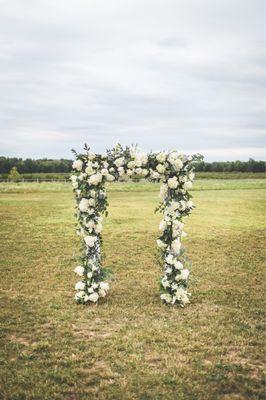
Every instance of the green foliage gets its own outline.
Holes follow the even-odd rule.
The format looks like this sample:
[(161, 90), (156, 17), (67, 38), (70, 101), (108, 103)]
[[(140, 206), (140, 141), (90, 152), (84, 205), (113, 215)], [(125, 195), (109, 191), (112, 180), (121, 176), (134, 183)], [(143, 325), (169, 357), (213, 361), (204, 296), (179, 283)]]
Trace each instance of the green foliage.
[(16, 167), (12, 167), (8, 175), (8, 179), (12, 181), (15, 181), (20, 179), (21, 177), (21, 176), (18, 171)]

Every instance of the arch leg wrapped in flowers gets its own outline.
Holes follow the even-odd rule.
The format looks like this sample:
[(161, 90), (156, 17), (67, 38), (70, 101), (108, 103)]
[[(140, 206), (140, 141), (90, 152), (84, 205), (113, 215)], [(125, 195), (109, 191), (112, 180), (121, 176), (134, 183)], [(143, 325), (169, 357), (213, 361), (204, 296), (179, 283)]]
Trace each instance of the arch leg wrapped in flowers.
[(82, 245), (81, 263), (75, 269), (76, 274), (82, 278), (75, 284), (76, 293), (75, 298), (77, 302), (82, 304), (91, 303), (97, 303), (100, 298), (106, 296), (110, 286), (105, 279), (105, 275), (101, 260), (102, 228), (102, 215), (107, 212), (108, 206), (105, 183), (109, 182), (129, 179), (135, 176), (139, 176), (153, 182), (161, 182), (160, 194), (161, 200), (157, 208), (164, 216), (159, 226), (160, 234), (156, 244), (161, 249), (163, 262), (163, 276), (161, 282), (161, 299), (168, 304), (183, 306), (189, 303), (188, 285), (189, 277), (188, 263), (181, 245), (181, 238), (185, 236), (183, 218), (191, 213), (194, 206), (189, 191), (192, 187), (194, 176), (193, 170), (195, 162), (201, 159), (201, 155), (188, 156), (172, 151), (140, 155), (135, 147), (127, 147), (123, 149), (121, 145), (116, 145), (112, 150), (108, 150), (105, 154), (93, 154), (86, 145), (84, 154), (78, 154), (74, 151), (76, 159), (73, 163), (73, 173), (71, 179), (76, 201), (76, 214), (78, 221), (77, 233), (81, 237)]

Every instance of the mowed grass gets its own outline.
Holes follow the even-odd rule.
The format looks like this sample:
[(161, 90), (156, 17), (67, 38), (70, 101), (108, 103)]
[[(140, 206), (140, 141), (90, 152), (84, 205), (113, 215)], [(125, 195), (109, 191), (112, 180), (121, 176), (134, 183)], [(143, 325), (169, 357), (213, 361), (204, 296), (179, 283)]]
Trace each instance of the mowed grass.
[[(251, 189), (266, 189), (266, 179), (262, 178), (246, 179), (209, 179), (205, 178), (203, 179), (197, 179), (193, 186), (193, 191), (204, 190), (228, 190)], [(35, 182), (0, 182), (0, 193), (27, 193), (55, 191), (71, 191), (71, 186), (70, 182), (43, 182), (39, 183)], [(109, 192), (159, 192), (159, 183), (152, 183), (142, 180), (139, 182), (125, 182), (111, 183), (107, 184)]]
[(109, 191), (109, 215), (104, 224), (104, 238), (105, 266), (112, 269), (111, 288), (108, 299), (98, 306), (77, 306), (73, 300), (76, 277), (73, 272), (79, 252), (79, 238), (75, 235), (74, 200), (68, 186), (56, 191), (49, 189), (12, 192), (6, 191), (0, 195), (1, 241), (1, 333), (0, 353), (1, 373), (0, 398), (13, 400), (46, 399), (78, 400), (99, 399), (127, 400), (192, 399), (199, 400), (264, 399), (263, 367), (264, 353), (263, 291), (265, 192), (260, 188), (216, 190), (194, 190), (194, 201), (197, 208), (187, 220), (186, 229), (188, 236), (183, 242), (193, 264), (191, 283), (192, 303), (185, 309), (167, 307), (160, 302), (158, 285), (161, 273), (158, 266), (155, 242), (160, 215), (152, 213), (158, 201), (158, 192), (140, 184), (129, 190), (118, 184), (117, 191), (113, 185)]

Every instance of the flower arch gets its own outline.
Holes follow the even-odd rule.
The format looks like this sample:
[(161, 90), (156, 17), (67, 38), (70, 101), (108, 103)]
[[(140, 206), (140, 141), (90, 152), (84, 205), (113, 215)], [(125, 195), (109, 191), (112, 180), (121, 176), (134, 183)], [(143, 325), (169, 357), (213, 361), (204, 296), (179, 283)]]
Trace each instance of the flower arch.
[(184, 306), (188, 303), (190, 295), (187, 291), (189, 282), (189, 262), (181, 245), (181, 238), (186, 235), (183, 229), (184, 225), (183, 218), (189, 215), (194, 207), (189, 191), (192, 187), (194, 176), (194, 164), (202, 157), (198, 154), (190, 156), (178, 153), (174, 150), (157, 153), (140, 154), (136, 146), (123, 148), (119, 143), (113, 149), (107, 150), (106, 154), (93, 154), (85, 144), (85, 153), (79, 154), (74, 151), (75, 157), (71, 179), (76, 201), (76, 215), (78, 222), (77, 234), (80, 236), (82, 244), (82, 253), (80, 257), (80, 265), (76, 267), (74, 271), (81, 279), (75, 286), (75, 299), (79, 304), (96, 303), (107, 294), (109, 287), (101, 260), (102, 230), (102, 215), (107, 213), (108, 202), (106, 192), (106, 182), (124, 181), (136, 176), (141, 177), (153, 182), (161, 182), (160, 195), (161, 200), (156, 210), (163, 213), (163, 218), (159, 225), (160, 235), (157, 240), (157, 245), (161, 251), (163, 275), (161, 281), (160, 296), (163, 302), (174, 305)]

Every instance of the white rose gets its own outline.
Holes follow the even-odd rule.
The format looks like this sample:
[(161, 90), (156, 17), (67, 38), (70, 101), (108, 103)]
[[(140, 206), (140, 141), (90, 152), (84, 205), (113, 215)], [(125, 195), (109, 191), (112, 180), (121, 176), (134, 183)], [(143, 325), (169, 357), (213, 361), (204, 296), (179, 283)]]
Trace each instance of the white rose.
[(165, 215), (164, 218), (164, 219), (167, 223), (169, 226), (171, 223), (171, 219), (169, 215)]
[(133, 172), (131, 169), (128, 169), (127, 171), (127, 175), (130, 176), (132, 176)]
[(179, 181), (182, 182), (182, 183), (187, 181), (188, 179), (186, 175), (179, 177)]
[(87, 278), (90, 279), (92, 278), (93, 274), (92, 272), (88, 272), (87, 274)]
[(165, 288), (170, 287), (170, 284), (168, 280), (167, 281), (167, 277), (164, 276), (161, 281), (163, 287)]
[(162, 152), (162, 153), (157, 154), (156, 158), (158, 162), (163, 163), (166, 159), (166, 154)]
[(166, 224), (165, 220), (162, 220), (159, 225), (159, 229), (161, 232), (165, 231), (167, 227), (167, 222)]
[(185, 224), (181, 222), (177, 219), (176, 218), (173, 222), (173, 225), (178, 229), (183, 229), (184, 225)]
[(97, 271), (98, 270), (98, 266), (94, 264), (91, 264), (91, 267), (92, 271)]
[(102, 180), (102, 175), (100, 173), (96, 173), (98, 174), (91, 175), (89, 179), (89, 184), (94, 185), (98, 185)]
[(93, 247), (96, 241), (97, 241), (97, 237), (95, 236), (88, 235), (84, 237), (84, 240), (87, 246), (92, 247)]
[(156, 167), (157, 171), (161, 174), (163, 174), (165, 172), (165, 168), (164, 165), (160, 164), (159, 163)]
[(175, 160), (174, 163), (173, 163), (177, 170), (179, 170), (183, 167), (183, 163), (179, 158)]
[(82, 181), (85, 177), (86, 178), (87, 175), (85, 173), (81, 173), (78, 177), (78, 180)]
[(176, 291), (176, 295), (177, 299), (183, 303), (184, 306), (186, 304), (189, 303), (189, 299), (186, 292), (183, 288), (179, 287)]
[(89, 199), (89, 204), (91, 207), (95, 206), (95, 200), (92, 198)]
[(168, 158), (168, 162), (173, 165), (174, 165), (174, 163), (176, 159), (173, 155), (169, 155)]
[(78, 182), (72, 182), (72, 185), (73, 189), (77, 189), (78, 187)]
[(88, 296), (88, 300), (95, 303), (98, 301), (99, 297), (99, 296), (98, 294), (94, 292), (95, 293), (93, 293)]
[(168, 264), (173, 265), (174, 264), (174, 260), (173, 255), (169, 254), (166, 258), (165, 260)]
[(89, 152), (88, 155), (88, 159), (90, 160), (94, 160), (96, 156), (93, 152)]
[(114, 162), (114, 163), (116, 166), (117, 167), (121, 167), (124, 163), (124, 158), (123, 157), (116, 159)]
[(183, 264), (179, 261), (175, 261), (174, 264), (175, 268), (181, 270), (183, 269)]
[(127, 165), (127, 166), (129, 169), (133, 169), (135, 166), (135, 161), (129, 161)]
[(77, 300), (82, 299), (85, 295), (85, 291), (80, 291), (75, 294), (75, 299)]
[(113, 176), (114, 175), (108, 174), (106, 178), (108, 179), (106, 180), (110, 182), (115, 180), (115, 177)]
[(136, 170), (136, 174), (141, 175), (142, 173), (142, 169), (141, 168), (137, 168)]
[(180, 231), (177, 229), (173, 227), (172, 232), (172, 236), (175, 238), (179, 236), (180, 236)]
[(160, 177), (159, 173), (155, 171), (152, 171), (151, 173), (151, 177), (154, 179), (159, 179)]
[(148, 174), (148, 170), (146, 169), (142, 169), (141, 171), (141, 175), (144, 176), (146, 176)]
[(93, 170), (92, 166), (87, 166), (85, 170), (85, 171), (88, 175), (92, 175), (94, 172), (94, 168)]
[(95, 231), (98, 235), (102, 230), (102, 224), (100, 223), (98, 223), (95, 228)]
[(84, 272), (85, 268), (84, 270), (84, 267), (80, 266), (77, 266), (74, 270), (75, 273), (80, 276), (83, 276)]
[(167, 245), (162, 241), (160, 239), (156, 239), (158, 240), (156, 241), (159, 248), (163, 249), (166, 248)]
[(82, 198), (79, 204), (79, 209), (81, 212), (85, 212), (88, 211), (89, 205), (89, 200), (85, 198)]
[(77, 176), (76, 175), (72, 175), (71, 174), (70, 179), (72, 182), (73, 183), (77, 181)]
[(100, 288), (106, 291), (110, 290), (109, 289), (109, 285), (108, 282), (100, 282)]
[(100, 297), (105, 297), (107, 293), (105, 293), (107, 292), (102, 289), (99, 289), (98, 293)]
[(162, 300), (169, 304), (170, 302), (171, 304), (172, 299), (171, 295), (167, 293), (163, 293), (165, 294), (161, 294), (160, 297)]
[(85, 303), (89, 301), (89, 296), (86, 294), (85, 293), (84, 299), (83, 299)]
[(193, 201), (189, 200), (187, 203), (187, 207), (190, 208), (192, 208), (194, 205)]
[(177, 178), (175, 177), (171, 178), (169, 178), (167, 182), (169, 187), (169, 188), (173, 189), (177, 188), (178, 184)]
[(72, 165), (72, 168), (77, 170), (80, 171), (81, 171), (83, 166), (83, 162), (80, 160), (75, 160)]
[(78, 282), (77, 282), (75, 286), (75, 290), (79, 290), (83, 291), (85, 288), (85, 283), (81, 281), (80, 281)]
[(184, 183), (183, 186), (184, 189), (187, 190), (191, 189), (192, 187), (193, 186), (191, 181), (188, 181)]
[(185, 305), (190, 303), (189, 298), (188, 299), (187, 295), (185, 295), (182, 297), (182, 301), (181, 308), (183, 304), (184, 307)]
[(183, 305), (189, 304), (190, 302), (190, 301), (187, 295), (184, 293), (182, 296), (181, 300)]
[(174, 211), (178, 209), (179, 209), (180, 205), (180, 203), (176, 201), (172, 201), (170, 204), (169, 209), (170, 211)]
[(187, 280), (189, 276), (189, 270), (187, 269), (183, 269), (181, 272), (181, 274), (177, 276), (181, 279), (179, 280)]
[(186, 202), (183, 200), (181, 200), (179, 204), (179, 210), (183, 211), (184, 210), (186, 209)]
[(120, 176), (123, 176), (125, 172), (123, 167), (118, 167), (118, 172)]
[(175, 239), (172, 243), (171, 247), (175, 254), (178, 254), (180, 251), (181, 247), (181, 243), (179, 239)]
[(109, 174), (108, 169), (104, 168), (101, 170), (101, 174), (104, 176), (107, 176)]
[(142, 165), (146, 165), (148, 161), (148, 159), (147, 155), (142, 155), (141, 157), (140, 155), (140, 160), (142, 164)]
[(175, 282), (171, 284), (172, 291), (173, 290), (178, 290), (179, 286), (178, 287), (177, 282), (176, 284)]

